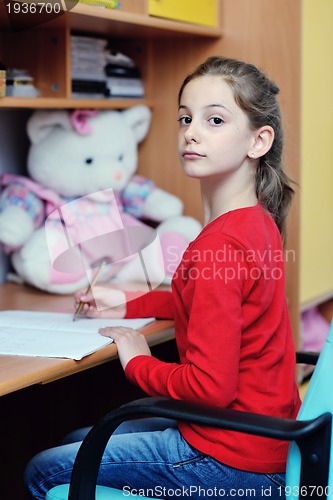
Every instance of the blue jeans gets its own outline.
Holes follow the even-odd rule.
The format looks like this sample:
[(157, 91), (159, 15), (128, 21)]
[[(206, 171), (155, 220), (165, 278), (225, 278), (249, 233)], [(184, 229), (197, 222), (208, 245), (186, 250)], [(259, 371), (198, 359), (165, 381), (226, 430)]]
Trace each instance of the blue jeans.
[[(126, 422), (119, 426), (107, 445), (101, 464), (98, 480), (98, 484), (117, 488), (141, 496), (147, 496), (159, 498), (186, 497), (193, 499), (228, 497), (239, 498), (260, 498), (281, 499), (285, 480), (285, 474), (259, 474), (241, 471), (227, 466), (200, 452), (188, 444), (179, 432), (175, 421), (159, 418), (148, 418)], [(70, 434), (62, 445), (42, 452), (31, 460), (25, 471), (25, 482), (32, 499), (44, 500), (47, 491), (59, 484), (69, 483), (75, 457), (81, 442), (88, 430), (84, 429)]]

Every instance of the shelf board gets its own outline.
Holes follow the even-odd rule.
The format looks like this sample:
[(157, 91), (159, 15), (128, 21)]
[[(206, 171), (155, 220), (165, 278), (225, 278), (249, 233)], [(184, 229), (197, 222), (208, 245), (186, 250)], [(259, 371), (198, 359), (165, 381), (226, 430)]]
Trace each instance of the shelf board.
[[(108, 32), (114, 36), (129, 36), (151, 37), (149, 36), (161, 37), (173, 35), (178, 37), (199, 36), (213, 38), (221, 38), (222, 32), (220, 28), (209, 27), (155, 17), (143, 14), (132, 13), (118, 9), (105, 9), (87, 4), (77, 3), (73, 8), (57, 18), (51, 21), (38, 25), (37, 28), (60, 27), (68, 27), (73, 30), (100, 33), (104, 34)], [(11, 29), (7, 15), (4, 9), (4, 5), (0, 3), (0, 28)], [(26, 16), (26, 21), (29, 22)]]
[(124, 109), (139, 104), (143, 104), (151, 108), (155, 107), (152, 100), (146, 99), (140, 99), (130, 98), (126, 99), (122, 98), (106, 99), (79, 99), (52, 97), (24, 98), (25, 97), (4, 97), (0, 99), (0, 108), (18, 108), (22, 109), (26, 108), (30, 109), (39, 108), (49, 109), (56, 108), (60, 109), (65, 108), (69, 109), (74, 108), (118, 109)]
[(170, 36), (170, 32), (179, 36), (203, 36), (213, 38), (221, 37), (221, 29), (217, 28), (208, 27), (170, 20), (141, 14), (131, 13), (119, 10), (107, 9), (103, 9), (86, 4), (78, 3), (70, 12), (69, 21), (72, 29), (86, 29), (90, 30), (95, 27), (96, 20), (98, 23), (98, 30), (105, 34), (105, 28), (115, 30), (117, 35), (125, 34), (127, 37), (129, 32), (134, 36)]

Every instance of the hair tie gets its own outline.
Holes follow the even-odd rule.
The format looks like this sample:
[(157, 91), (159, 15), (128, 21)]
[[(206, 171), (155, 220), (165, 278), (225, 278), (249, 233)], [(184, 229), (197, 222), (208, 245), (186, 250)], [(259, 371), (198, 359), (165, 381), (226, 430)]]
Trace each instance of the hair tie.
[(278, 86), (273, 82), (270, 82), (270, 91), (275, 95), (279, 94), (280, 90)]

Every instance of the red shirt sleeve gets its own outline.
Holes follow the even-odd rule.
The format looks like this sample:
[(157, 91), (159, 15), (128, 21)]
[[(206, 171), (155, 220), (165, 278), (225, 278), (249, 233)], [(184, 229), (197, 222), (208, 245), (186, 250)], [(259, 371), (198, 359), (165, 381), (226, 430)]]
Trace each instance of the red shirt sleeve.
[(170, 291), (158, 291), (154, 290), (147, 293), (141, 291), (133, 292), (125, 292), (126, 298), (126, 318), (135, 318), (154, 317), (160, 319), (174, 319), (174, 304), (172, 294)]

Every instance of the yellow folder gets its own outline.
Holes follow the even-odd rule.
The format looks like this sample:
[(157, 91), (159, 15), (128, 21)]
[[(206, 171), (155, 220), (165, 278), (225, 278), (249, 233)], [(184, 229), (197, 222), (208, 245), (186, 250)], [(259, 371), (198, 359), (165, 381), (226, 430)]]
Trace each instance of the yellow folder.
[(185, 22), (213, 27), (217, 27), (217, 0), (149, 0), (149, 14), (153, 16), (161, 17)]

